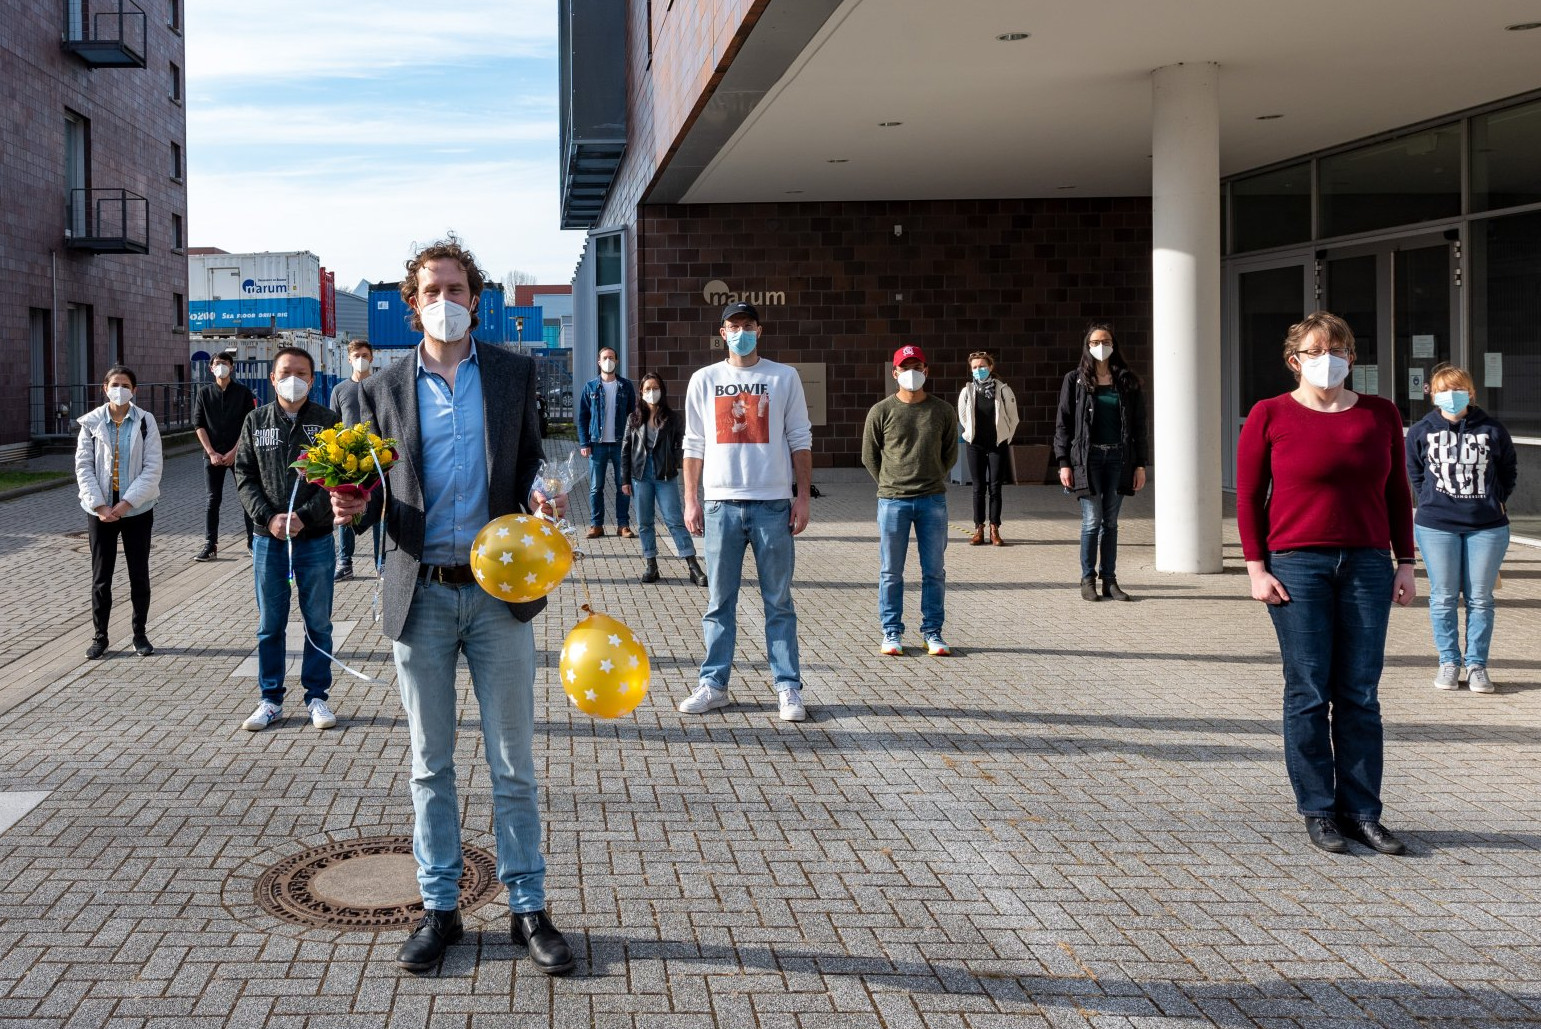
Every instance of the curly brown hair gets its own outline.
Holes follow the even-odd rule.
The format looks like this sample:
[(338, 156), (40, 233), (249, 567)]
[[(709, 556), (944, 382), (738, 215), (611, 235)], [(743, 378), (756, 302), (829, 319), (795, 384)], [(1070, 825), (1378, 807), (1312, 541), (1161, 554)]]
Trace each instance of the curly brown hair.
[[(437, 260), (448, 259), (457, 262), (466, 273), (472, 300), (478, 299), (483, 290), (486, 280), (473, 254), (453, 232), (446, 237), (421, 248), (405, 265), (406, 274), (398, 287), (403, 301), (411, 310), (411, 302), (418, 290), (418, 272), (426, 263)], [(422, 331), (422, 325), (417, 313), (413, 309), (410, 324), (413, 331)], [(471, 311), (471, 330), (475, 329), (480, 323), (477, 304)]]

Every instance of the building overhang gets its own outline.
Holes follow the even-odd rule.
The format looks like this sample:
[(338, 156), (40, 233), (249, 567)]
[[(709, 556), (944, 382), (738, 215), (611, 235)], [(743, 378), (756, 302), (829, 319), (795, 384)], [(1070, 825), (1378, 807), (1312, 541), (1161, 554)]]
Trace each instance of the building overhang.
[(587, 229), (597, 222), (626, 151), (627, 115), (626, 74), (626, 0), (559, 0), (560, 144), (561, 148), (560, 223), (562, 229)]

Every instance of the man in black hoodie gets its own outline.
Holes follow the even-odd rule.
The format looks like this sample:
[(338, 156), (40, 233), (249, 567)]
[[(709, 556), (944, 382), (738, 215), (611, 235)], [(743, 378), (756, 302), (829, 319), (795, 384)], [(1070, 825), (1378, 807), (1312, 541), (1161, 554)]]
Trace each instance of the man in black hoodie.
[(260, 702), (242, 728), (258, 732), (282, 716), (291, 570), (298, 594), (306, 635), (300, 678), (312, 724), (320, 730), (335, 726), (336, 718), (327, 704), (331, 680), (333, 573), (333, 516), (328, 492), (304, 480), (291, 465), (322, 431), (338, 424), (339, 414), (307, 399), (314, 376), (314, 362), (308, 351), (284, 346), (275, 355), (269, 377), (278, 399), (252, 412), (244, 421), (235, 466), (237, 487), (244, 509), (254, 523), (253, 563), (259, 614), (258, 651)]

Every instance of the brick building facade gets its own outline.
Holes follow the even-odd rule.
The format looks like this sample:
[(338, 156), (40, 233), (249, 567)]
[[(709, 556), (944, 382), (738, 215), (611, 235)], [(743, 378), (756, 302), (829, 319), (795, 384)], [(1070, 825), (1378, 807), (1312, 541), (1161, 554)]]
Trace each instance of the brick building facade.
[(89, 6), (74, 0), (12, 0), (0, 25), (0, 59), (6, 68), (0, 150), (0, 266), (0, 447), (21, 444), (41, 436), (70, 434), (73, 418), (102, 400), (87, 387), (118, 359), (134, 368), (141, 383), (174, 383), (187, 379), (186, 122), (181, 0), (145, 0), (141, 6)]

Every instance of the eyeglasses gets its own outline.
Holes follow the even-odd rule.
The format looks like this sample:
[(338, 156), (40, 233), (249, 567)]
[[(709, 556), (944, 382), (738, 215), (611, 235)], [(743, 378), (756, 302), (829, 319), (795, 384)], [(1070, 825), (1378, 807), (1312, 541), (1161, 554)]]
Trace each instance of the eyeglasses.
[(1346, 347), (1336, 347), (1328, 349), (1315, 348), (1311, 349), (1297, 349), (1294, 353), (1299, 356), (1303, 356), (1314, 359), (1319, 358), (1326, 354), (1346, 360), (1352, 352)]
[(990, 360), (991, 356), (989, 352), (981, 351), (977, 351), (969, 354), (967, 359), (972, 360), (978, 359)]

